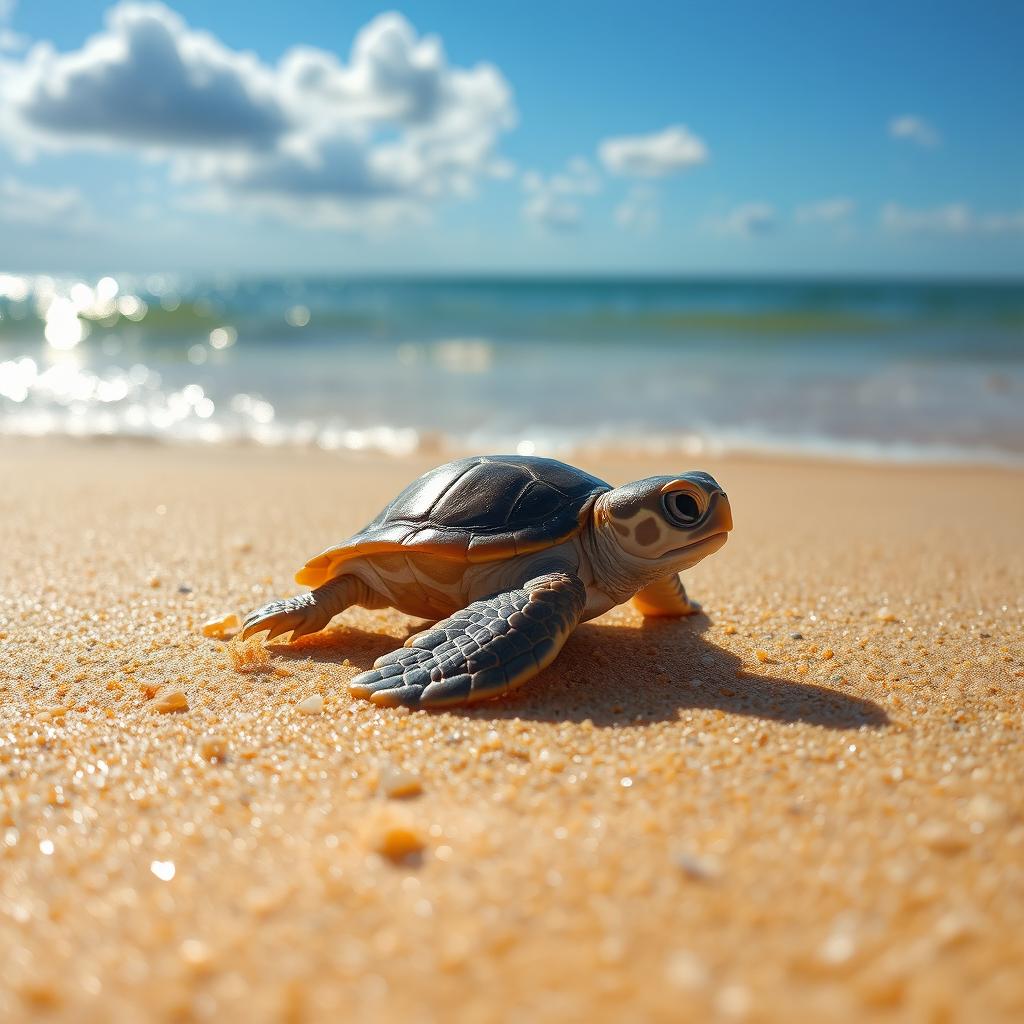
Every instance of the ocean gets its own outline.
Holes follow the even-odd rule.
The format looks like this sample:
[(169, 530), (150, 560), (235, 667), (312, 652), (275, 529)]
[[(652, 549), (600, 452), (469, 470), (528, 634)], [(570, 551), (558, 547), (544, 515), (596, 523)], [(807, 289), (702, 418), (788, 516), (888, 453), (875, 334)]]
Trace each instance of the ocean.
[(592, 447), (699, 454), (738, 451), (917, 461), (1024, 462), (1024, 286), (1018, 283), (955, 283), (890, 281), (589, 278), (509, 278), (363, 279), (319, 277), (189, 278), (167, 274), (94, 278), (27, 276), (0, 273), (0, 433), (10, 435), (129, 436), (213, 444), (242, 442), (393, 453), (421, 450), (568, 454)]

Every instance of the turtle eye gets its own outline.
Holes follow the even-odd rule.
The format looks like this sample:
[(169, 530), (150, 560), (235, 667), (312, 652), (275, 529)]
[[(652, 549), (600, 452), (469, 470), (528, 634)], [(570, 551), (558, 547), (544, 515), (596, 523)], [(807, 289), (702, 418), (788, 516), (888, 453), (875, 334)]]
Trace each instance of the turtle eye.
[(689, 527), (695, 525), (701, 517), (703, 511), (696, 497), (685, 491), (674, 491), (663, 496), (663, 505), (666, 515), (670, 522), (679, 527)]

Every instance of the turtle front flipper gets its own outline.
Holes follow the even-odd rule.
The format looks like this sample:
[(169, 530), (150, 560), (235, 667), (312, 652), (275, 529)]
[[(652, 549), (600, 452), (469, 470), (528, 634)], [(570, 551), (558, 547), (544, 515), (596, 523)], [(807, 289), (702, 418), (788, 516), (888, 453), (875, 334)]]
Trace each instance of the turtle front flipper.
[(679, 575), (674, 573), (646, 587), (633, 596), (633, 604), (644, 617), (677, 617), (695, 614), (701, 611), (701, 605), (689, 599)]
[(586, 588), (576, 576), (559, 572), (538, 576), (517, 589), (477, 601), (410, 639), (408, 645), (377, 659), (372, 670), (362, 673), (350, 682), (350, 692), (382, 706), (437, 707), (473, 702), (498, 696), (522, 685), (552, 662), (579, 621), (586, 603)]
[(320, 631), (338, 614), (353, 604), (363, 603), (364, 594), (369, 588), (355, 576), (345, 574), (310, 592), (286, 599), (273, 601), (251, 612), (244, 621), (241, 636), (243, 640), (257, 633), (268, 631), (268, 641), (291, 630), (291, 641), (308, 634)]

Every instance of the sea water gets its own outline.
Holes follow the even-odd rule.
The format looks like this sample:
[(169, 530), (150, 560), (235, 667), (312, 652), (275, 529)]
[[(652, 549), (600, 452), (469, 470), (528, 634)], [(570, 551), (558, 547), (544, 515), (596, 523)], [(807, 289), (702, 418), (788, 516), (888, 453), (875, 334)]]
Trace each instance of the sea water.
[(910, 460), (1024, 461), (1024, 288), (1019, 283), (597, 278), (498, 278), (378, 279), (307, 277), (192, 279), (177, 275), (36, 276), (0, 273), (0, 433), (11, 435), (110, 435), (217, 443), (244, 442), (400, 453), (421, 450), (566, 454), (593, 447), (697, 453), (739, 450)]

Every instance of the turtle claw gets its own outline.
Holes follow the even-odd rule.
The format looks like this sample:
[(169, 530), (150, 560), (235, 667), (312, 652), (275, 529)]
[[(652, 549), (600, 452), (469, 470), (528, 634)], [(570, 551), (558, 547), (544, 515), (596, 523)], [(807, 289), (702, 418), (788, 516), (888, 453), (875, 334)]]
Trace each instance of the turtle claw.
[(252, 613), (243, 621), (243, 625), (239, 635), (242, 640), (246, 640), (250, 637), (259, 633), (269, 630), (271, 624), (266, 620), (270, 617), (264, 617), (256, 613)]
[(392, 654), (396, 656), (382, 663), (382, 659), (378, 659), (373, 669), (362, 673), (350, 682), (349, 686), (351, 695), (369, 700), (379, 706), (403, 706), (415, 708), (420, 706), (420, 696), (431, 681), (429, 671), (417, 664), (428, 653), (403, 647)]
[(293, 642), (307, 635), (317, 632), (324, 627), (312, 621), (306, 620), (293, 628), (289, 642)]
[(394, 686), (380, 689), (370, 694), (368, 698), (371, 702), (380, 707), (396, 707), (403, 706), (413, 708), (418, 707), (423, 687), (414, 685), (407, 686)]
[(282, 622), (273, 622), (266, 636), (266, 642), (272, 641), (287, 632), (293, 632), (290, 622), (286, 619)]

